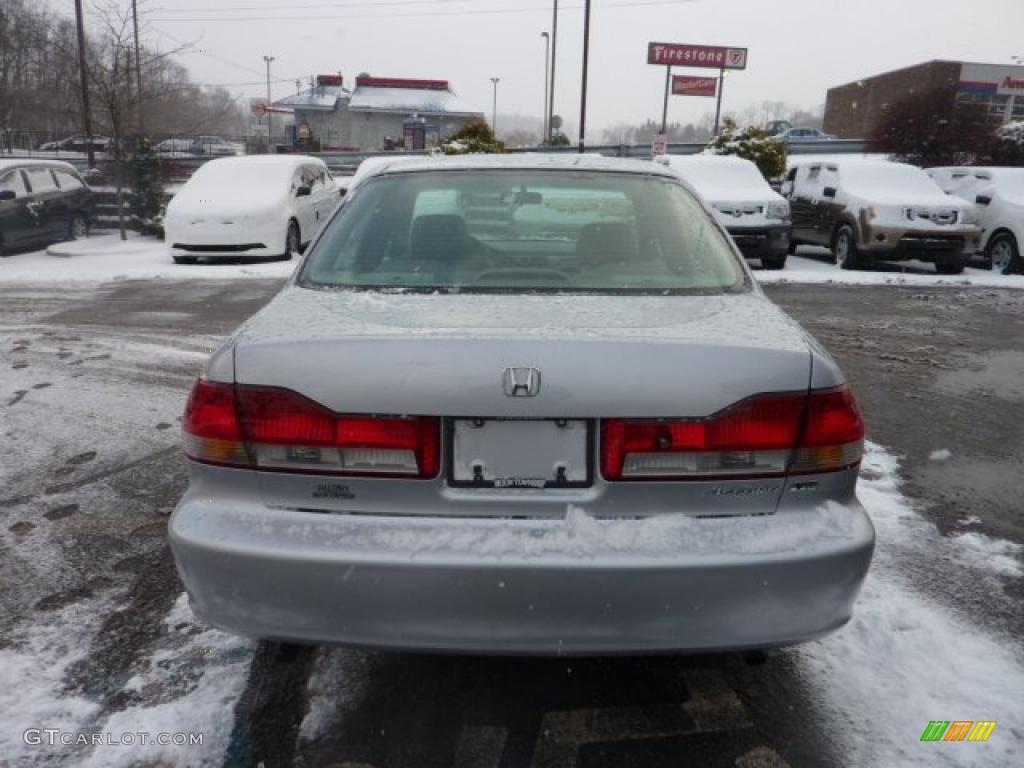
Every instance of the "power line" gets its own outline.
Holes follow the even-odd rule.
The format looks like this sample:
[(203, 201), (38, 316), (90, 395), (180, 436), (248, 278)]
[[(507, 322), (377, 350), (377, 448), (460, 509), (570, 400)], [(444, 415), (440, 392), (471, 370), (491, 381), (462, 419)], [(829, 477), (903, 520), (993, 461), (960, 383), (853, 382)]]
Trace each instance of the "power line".
[[(357, 14), (261, 16), (238, 15), (234, 16), (161, 18), (152, 20), (163, 23), (172, 22), (228, 22), (251, 21), (297, 21), (342, 20), (378, 18), (394, 19), (407, 18), (422, 18), (454, 16), (512, 14), (550, 11), (550, 6), (532, 6), (508, 7), (489, 9), (467, 9), (455, 11), (418, 12), (404, 13), (361, 13)], [(601, 10), (619, 8), (677, 5), (694, 2), (698, 0), (631, 0), (633, 1), (606, 3), (601, 6)], [(273, 8), (268, 6), (268, 10), (291, 11), (294, 6), (281, 6)], [(564, 6), (564, 10), (576, 10), (583, 9), (583, 5)], [(210, 12), (219, 12), (225, 9), (216, 9)]]

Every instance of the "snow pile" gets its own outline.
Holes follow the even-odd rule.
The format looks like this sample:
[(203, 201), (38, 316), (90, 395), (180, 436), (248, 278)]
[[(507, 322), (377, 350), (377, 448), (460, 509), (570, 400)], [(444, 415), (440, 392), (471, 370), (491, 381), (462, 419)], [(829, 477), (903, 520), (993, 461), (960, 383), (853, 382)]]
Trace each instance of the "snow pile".
[(962, 275), (944, 276), (936, 274), (933, 265), (917, 261), (903, 262), (902, 266), (913, 271), (892, 271), (901, 267), (895, 264), (884, 271), (864, 270), (843, 270), (831, 262), (830, 252), (822, 248), (801, 246), (799, 254), (788, 258), (785, 269), (778, 271), (755, 269), (753, 273), (758, 282), (765, 284), (781, 283), (855, 285), (881, 285), (921, 287), (944, 287), (961, 288), (971, 286), (1024, 290), (1024, 276), (1018, 275), (1005, 276), (986, 270), (967, 267)]
[[(1024, 666), (1018, 639), (999, 629), (986, 631), (947, 603), (1001, 599), (999, 569), (988, 562), (994, 555), (1006, 564), (1009, 550), (1019, 554), (1021, 547), (978, 535), (945, 538), (917, 514), (900, 493), (896, 460), (877, 446), (869, 445), (859, 495), (877, 527), (878, 542), (874, 561), (850, 625), (826, 639), (783, 652), (794, 657), (798, 671), (815, 698), (815, 707), (823, 709), (837, 726), (828, 729), (846, 765), (944, 765), (1007, 766), (1019, 763), (1019, 725), (1024, 719)], [(1000, 722), (990, 742), (941, 748), (919, 741), (929, 721), (934, 720), (995, 720)], [(911, 576), (930, 566), (935, 569), (927, 579), (944, 594), (937, 598), (920, 595), (921, 585), (911, 584)]]
[(947, 461), (952, 457), (952, 452), (947, 449), (940, 449), (931, 452), (929, 456), (930, 461), (942, 462)]
[[(136, 692), (145, 698), (153, 695), (156, 701), (113, 713), (98, 727), (116, 739), (121, 734), (147, 732), (150, 741), (97, 747), (81, 764), (81, 768), (128, 768), (142, 764), (205, 766), (220, 766), (233, 729), (235, 703), (244, 690), (255, 646), (254, 642), (199, 625), (189, 608), (186, 594), (182, 593), (164, 622), (165, 645), (150, 658), (148, 671), (129, 679), (124, 690)], [(203, 745), (161, 745), (153, 743), (159, 733), (190, 733), (203, 735)]]
[(124, 244), (116, 234), (98, 234), (79, 241), (50, 246), (69, 258), (55, 258), (43, 250), (17, 254), (0, 261), (0, 282), (47, 283), (89, 282), (93, 283), (142, 279), (194, 279), (285, 278), (291, 275), (298, 260), (248, 263), (212, 262), (195, 265), (175, 265), (164, 241), (131, 233)]
[(23, 765), (30, 760), (67, 754), (69, 747), (50, 746), (46, 741), (40, 745), (27, 745), (23, 739), (24, 732), (29, 729), (50, 728), (73, 732), (99, 709), (98, 703), (79, 696), (66, 696), (64, 690), (64, 676), (68, 669), (87, 655), (89, 647), (88, 638), (98, 627), (106, 613), (104, 605), (98, 605), (96, 601), (83, 601), (63, 609), (51, 622), (30, 625), (24, 633), (12, 637), (9, 645), (0, 648), (0, 722), (0, 764), (9, 759), (12, 765)]

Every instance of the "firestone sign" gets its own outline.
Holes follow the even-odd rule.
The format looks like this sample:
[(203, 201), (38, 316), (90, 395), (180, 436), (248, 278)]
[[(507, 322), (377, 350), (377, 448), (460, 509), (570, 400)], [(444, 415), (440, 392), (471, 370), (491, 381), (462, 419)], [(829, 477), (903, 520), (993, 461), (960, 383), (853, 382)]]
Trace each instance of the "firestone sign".
[(696, 96), (713, 97), (717, 95), (717, 77), (707, 77), (676, 75), (672, 79), (672, 95)]
[(651, 42), (648, 48), (648, 64), (669, 66), (702, 67), (719, 69), (742, 70), (747, 66), (748, 49), (742, 48)]

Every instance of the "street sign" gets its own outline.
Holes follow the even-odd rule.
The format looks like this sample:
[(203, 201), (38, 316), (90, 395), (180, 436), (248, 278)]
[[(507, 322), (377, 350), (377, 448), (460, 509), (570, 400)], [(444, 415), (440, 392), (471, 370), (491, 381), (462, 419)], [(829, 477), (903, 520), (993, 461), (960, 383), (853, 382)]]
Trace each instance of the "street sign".
[(662, 156), (667, 154), (668, 146), (668, 136), (665, 134), (658, 134), (654, 136), (652, 143), (652, 156)]
[(648, 64), (668, 66), (701, 67), (719, 69), (743, 70), (747, 67), (748, 49), (686, 44), (661, 43), (651, 42), (648, 49)]
[(672, 81), (672, 94), (677, 95), (692, 96), (715, 97), (717, 94), (717, 88), (718, 82), (717, 77), (702, 77), (696, 76), (674, 75)]

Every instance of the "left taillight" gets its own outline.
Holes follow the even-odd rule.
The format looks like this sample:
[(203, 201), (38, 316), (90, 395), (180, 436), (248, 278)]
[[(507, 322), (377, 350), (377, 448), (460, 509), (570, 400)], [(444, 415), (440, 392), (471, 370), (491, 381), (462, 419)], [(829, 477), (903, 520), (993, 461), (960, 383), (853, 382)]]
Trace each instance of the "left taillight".
[(184, 452), (190, 458), (207, 463), (231, 466), (253, 466), (239, 424), (235, 387), (231, 384), (213, 382), (199, 379), (194, 386), (187, 403), (183, 420), (183, 434)]
[(433, 417), (414, 417), (339, 415), (300, 394), (283, 388), (219, 384), (199, 380), (194, 388), (185, 416), (185, 454), (199, 461), (271, 471), (427, 478), (436, 477), (440, 468), (440, 419)]

